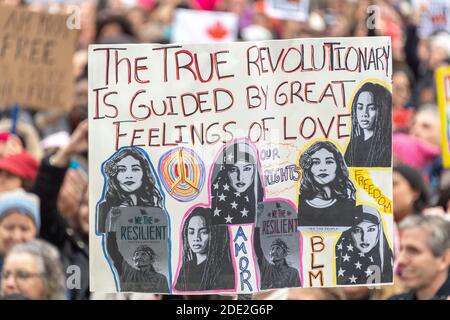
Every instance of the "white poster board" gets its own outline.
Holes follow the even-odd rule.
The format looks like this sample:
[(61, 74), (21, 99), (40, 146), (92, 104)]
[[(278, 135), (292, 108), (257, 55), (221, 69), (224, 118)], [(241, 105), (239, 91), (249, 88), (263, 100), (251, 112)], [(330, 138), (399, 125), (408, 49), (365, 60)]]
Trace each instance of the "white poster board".
[[(392, 204), (391, 102), (392, 51), (389, 37), (333, 38), (195, 45), (96, 45), (89, 48), (89, 174), (91, 224), (90, 245), (91, 289), (98, 292), (138, 291), (180, 294), (219, 293), (249, 293), (273, 288), (384, 284), (392, 282), (392, 249), (393, 227)], [(131, 249), (127, 253), (118, 247), (123, 239)], [(157, 253), (167, 247), (167, 254)]]

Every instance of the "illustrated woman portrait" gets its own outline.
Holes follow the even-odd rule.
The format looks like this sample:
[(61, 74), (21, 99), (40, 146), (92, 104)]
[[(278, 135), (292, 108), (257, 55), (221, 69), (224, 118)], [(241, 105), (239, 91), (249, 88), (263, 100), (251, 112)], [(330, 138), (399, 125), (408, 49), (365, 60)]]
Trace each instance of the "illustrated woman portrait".
[(156, 188), (155, 179), (151, 171), (150, 166), (144, 154), (136, 148), (122, 148), (116, 153), (109, 160), (104, 163), (103, 169), (106, 176), (106, 187), (104, 200), (98, 205), (98, 210), (97, 233), (104, 233), (107, 227), (106, 224), (108, 214), (113, 207), (129, 207), (133, 206), (150, 207), (158, 207), (162, 208), (162, 197), (158, 189)]
[(156, 182), (144, 152), (137, 148), (127, 147), (119, 150), (109, 159), (105, 162), (102, 168), (106, 179), (104, 199), (98, 204), (97, 231), (105, 235), (105, 240), (107, 257), (114, 267), (117, 273), (117, 279), (120, 284), (119, 291), (169, 293), (169, 283), (166, 276), (162, 273), (158, 272), (155, 266), (157, 264), (163, 268), (167, 274), (169, 250), (168, 245), (168, 220), (163, 209), (161, 192), (156, 188)]
[(213, 217), (213, 224), (232, 224), (253, 223), (255, 220), (258, 202), (263, 201), (264, 195), (263, 186), (261, 178), (261, 171), (259, 167), (258, 156), (256, 149), (245, 141), (237, 141), (232, 144), (224, 148), (215, 163), (211, 177), (211, 205)]
[(349, 167), (389, 167), (391, 164), (391, 158), (392, 122), (391, 118), (392, 106), (392, 96), (389, 90), (383, 86), (375, 83), (367, 82), (357, 91), (352, 104), (352, 126), (350, 140), (345, 155), (345, 161)]
[(338, 284), (356, 284), (379, 283), (385, 283), (392, 282), (393, 276), (393, 255), (383, 231), (383, 227), (379, 212), (373, 207), (366, 205), (356, 207), (359, 212), (358, 217), (358, 221), (348, 230), (343, 232), (336, 245), (335, 251), (336, 255), (336, 276)]
[(184, 222), (182, 232), (182, 261), (175, 287), (179, 291), (202, 291), (224, 289), (233, 289), (235, 283), (234, 272), (232, 263), (229, 243), (228, 228), (226, 225), (211, 225), (212, 214), (209, 208), (196, 207), (189, 215)]
[(341, 153), (333, 143), (328, 141), (318, 141), (309, 147), (300, 157), (301, 177), (298, 206), (299, 226), (349, 226), (353, 225), (355, 218), (355, 188), (349, 177), (349, 174)]

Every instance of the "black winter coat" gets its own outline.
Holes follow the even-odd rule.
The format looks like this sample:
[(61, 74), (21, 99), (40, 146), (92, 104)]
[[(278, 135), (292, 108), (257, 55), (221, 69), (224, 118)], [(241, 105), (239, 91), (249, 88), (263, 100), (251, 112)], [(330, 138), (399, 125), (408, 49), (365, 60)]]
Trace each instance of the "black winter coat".
[[(84, 300), (89, 299), (90, 294), (89, 289), (89, 247), (87, 241), (78, 232), (71, 228), (61, 214), (57, 211), (57, 198), (64, 179), (67, 168), (59, 168), (51, 165), (48, 157), (42, 160), (36, 180), (33, 192), (39, 196), (40, 200), (41, 224), (40, 237), (56, 246), (60, 252), (65, 274), (68, 279), (68, 286), (75, 286), (68, 291), (70, 300)], [(80, 279), (73, 278), (77, 276), (78, 270), (80, 271)], [(78, 288), (76, 284), (81, 284)]]

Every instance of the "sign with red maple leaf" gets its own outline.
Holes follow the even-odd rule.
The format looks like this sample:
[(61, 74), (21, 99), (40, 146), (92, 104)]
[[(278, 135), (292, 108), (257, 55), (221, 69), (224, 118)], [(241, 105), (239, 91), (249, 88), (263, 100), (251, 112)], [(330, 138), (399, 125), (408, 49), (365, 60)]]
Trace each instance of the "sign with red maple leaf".
[(178, 43), (205, 43), (228, 42), (236, 41), (238, 29), (238, 18), (236, 14), (225, 12), (217, 12), (182, 9), (177, 9), (174, 17), (172, 37), (171, 42)]
[(206, 30), (209, 36), (214, 39), (219, 40), (220, 40), (226, 37), (229, 33), (228, 29), (222, 24), (220, 20), (219, 19), (216, 23), (211, 26)]

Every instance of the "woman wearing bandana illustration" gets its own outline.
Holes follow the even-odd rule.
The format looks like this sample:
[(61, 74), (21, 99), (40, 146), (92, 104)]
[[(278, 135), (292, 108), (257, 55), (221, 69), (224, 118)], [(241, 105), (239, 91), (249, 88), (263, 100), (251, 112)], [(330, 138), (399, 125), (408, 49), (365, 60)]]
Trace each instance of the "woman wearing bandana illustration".
[(359, 211), (357, 222), (348, 230), (343, 232), (336, 245), (336, 273), (337, 284), (344, 284), (348, 285), (355, 284), (386, 283), (392, 282), (393, 278), (393, 254), (383, 230), (383, 226), (380, 214), (377, 209), (367, 205), (362, 205), (355, 208)]
[(213, 216), (212, 221), (212, 225), (223, 224), (237, 224), (254, 223), (256, 215), (258, 203), (263, 201), (264, 197), (264, 190), (261, 175), (261, 170), (259, 166), (258, 155), (257, 150), (245, 140), (237, 141), (223, 149), (214, 165), (211, 177), (211, 207)]

